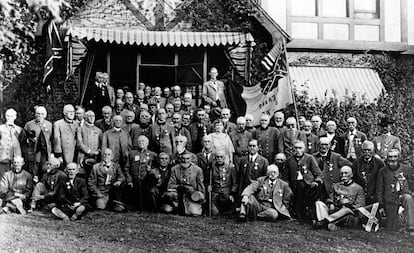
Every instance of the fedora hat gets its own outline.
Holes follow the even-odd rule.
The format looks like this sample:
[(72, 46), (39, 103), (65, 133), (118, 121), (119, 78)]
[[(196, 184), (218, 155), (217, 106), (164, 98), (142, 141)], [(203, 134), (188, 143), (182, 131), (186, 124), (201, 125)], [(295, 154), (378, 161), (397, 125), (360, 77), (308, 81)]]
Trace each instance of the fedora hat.
[(388, 117), (384, 117), (382, 118), (381, 119), (379, 125), (381, 126), (385, 126), (390, 125), (394, 123), (394, 120)]
[(194, 191), (191, 195), (191, 197), (190, 197), (193, 202), (200, 203), (204, 202), (205, 198), (205, 197), (204, 193), (203, 193), (199, 191)]

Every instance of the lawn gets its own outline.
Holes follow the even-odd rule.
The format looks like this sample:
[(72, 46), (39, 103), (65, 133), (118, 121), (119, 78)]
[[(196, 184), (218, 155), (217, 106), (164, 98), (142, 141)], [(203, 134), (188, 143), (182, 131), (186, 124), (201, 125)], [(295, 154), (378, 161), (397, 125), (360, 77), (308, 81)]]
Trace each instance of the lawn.
[(334, 232), (323, 230), (316, 231), (309, 225), (300, 223), (296, 221), (284, 221), (273, 223), (260, 221), (244, 223), (240, 223), (228, 217), (201, 217), (197, 218), (160, 214), (138, 213), (125, 213), (121, 214), (104, 211), (90, 213), (80, 221), (68, 222), (57, 220), (50, 214), (35, 212), (26, 216), (16, 215), (0, 215), (0, 252), (139, 252), (389, 252), (414, 252), (414, 238), (406, 234), (381, 231), (377, 233), (367, 233), (363, 231), (351, 229), (344, 229)]

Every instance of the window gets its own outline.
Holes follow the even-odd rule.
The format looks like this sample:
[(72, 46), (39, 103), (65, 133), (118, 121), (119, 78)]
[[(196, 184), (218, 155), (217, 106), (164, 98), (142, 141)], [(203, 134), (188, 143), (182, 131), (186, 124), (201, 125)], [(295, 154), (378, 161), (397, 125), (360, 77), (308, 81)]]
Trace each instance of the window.
[(316, 0), (292, 0), (292, 15), (295, 16), (317, 16), (317, 9)]
[(332, 0), (326, 1), (322, 1), (322, 16), (325, 17), (347, 17), (347, 0)]
[(364, 1), (358, 0), (360, 1), (355, 1), (354, 10), (354, 14), (355, 18), (370, 19), (372, 19), (379, 18), (378, 5), (378, 0), (362, 0)]

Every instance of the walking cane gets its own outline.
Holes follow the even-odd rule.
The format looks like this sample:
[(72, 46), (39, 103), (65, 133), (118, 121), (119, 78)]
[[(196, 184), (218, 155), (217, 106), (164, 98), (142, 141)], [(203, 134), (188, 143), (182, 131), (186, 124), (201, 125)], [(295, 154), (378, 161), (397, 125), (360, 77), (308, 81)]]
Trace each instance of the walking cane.
[(209, 199), (209, 216), (212, 216), (212, 173), (213, 175), (212, 170), (212, 166), (209, 166), (209, 187), (208, 191), (209, 197), (208, 195)]

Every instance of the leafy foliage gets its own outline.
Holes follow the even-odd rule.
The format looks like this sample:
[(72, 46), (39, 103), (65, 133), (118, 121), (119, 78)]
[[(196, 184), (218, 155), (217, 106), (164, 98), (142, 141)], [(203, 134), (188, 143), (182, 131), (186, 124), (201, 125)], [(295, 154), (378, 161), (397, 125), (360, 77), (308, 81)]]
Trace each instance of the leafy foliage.
[[(300, 93), (296, 92), (296, 100), (299, 114), (303, 115), (308, 119), (313, 115), (321, 115), (323, 121), (333, 120), (337, 123), (340, 134), (345, 130), (346, 120), (350, 115), (358, 119), (358, 128), (368, 134), (369, 139), (379, 134), (380, 130), (377, 124), (382, 116), (392, 117), (395, 121), (394, 127), (392, 132), (401, 139), (402, 145), (402, 156), (406, 161), (414, 162), (414, 116), (412, 113), (412, 106), (414, 103), (414, 66), (409, 58), (393, 56), (389, 54), (367, 54), (355, 55), (345, 54), (341, 55), (323, 54), (315, 54), (313, 55), (304, 55), (296, 59), (292, 59), (291, 65), (298, 66), (306, 64), (330, 66), (365, 67), (369, 67), (375, 69), (379, 74), (387, 92), (380, 97), (373, 104), (366, 101), (359, 103), (355, 94), (351, 92), (344, 97), (343, 102), (338, 102), (338, 99), (327, 99), (320, 101), (310, 98), (307, 93), (306, 90)], [(294, 108), (292, 106), (286, 109), (287, 114), (294, 115)]]

